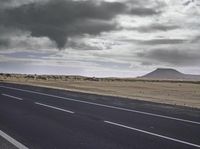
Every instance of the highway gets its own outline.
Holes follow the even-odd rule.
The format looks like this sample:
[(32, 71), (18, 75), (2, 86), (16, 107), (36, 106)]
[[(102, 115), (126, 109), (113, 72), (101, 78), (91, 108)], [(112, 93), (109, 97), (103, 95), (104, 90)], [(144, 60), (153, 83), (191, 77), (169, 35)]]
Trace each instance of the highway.
[(154, 103), (136, 100), (124, 99), (115, 97), (98, 95), (53, 89), (8, 83), (0, 83), (0, 136), (6, 139), (18, 148), (25, 149), (111, 149), (193, 149), (200, 148), (200, 110), (191, 108)]

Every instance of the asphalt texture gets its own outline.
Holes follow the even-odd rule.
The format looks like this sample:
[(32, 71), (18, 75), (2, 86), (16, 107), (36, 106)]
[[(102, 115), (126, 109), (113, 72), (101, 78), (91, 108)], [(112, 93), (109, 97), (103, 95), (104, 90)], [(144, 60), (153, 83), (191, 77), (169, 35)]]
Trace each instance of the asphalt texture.
[(0, 149), (17, 149), (17, 147), (16, 147), (11, 143), (2, 137), (0, 137)]
[(24, 85), (5, 83), (0, 83), (0, 130), (5, 132), (30, 149), (191, 149), (200, 148), (200, 110), (186, 107), (168, 105), (116, 97), (106, 96), (68, 91), (59, 90), (40, 87), (36, 87)]

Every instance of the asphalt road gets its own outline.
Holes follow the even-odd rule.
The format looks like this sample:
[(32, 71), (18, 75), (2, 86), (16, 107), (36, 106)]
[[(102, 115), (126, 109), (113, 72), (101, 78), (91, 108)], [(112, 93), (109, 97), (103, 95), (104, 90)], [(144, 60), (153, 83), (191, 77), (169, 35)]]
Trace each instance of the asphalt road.
[(191, 149), (200, 148), (200, 110), (183, 107), (160, 104), (135, 100), (123, 99), (115, 97), (102, 96), (91, 94), (73, 92), (37, 87), (14, 84), (0, 83), (0, 131), (1, 138), (3, 133), (7, 134), (11, 138), (5, 138), (17, 147), (27, 149), (27, 148), (34, 149)]

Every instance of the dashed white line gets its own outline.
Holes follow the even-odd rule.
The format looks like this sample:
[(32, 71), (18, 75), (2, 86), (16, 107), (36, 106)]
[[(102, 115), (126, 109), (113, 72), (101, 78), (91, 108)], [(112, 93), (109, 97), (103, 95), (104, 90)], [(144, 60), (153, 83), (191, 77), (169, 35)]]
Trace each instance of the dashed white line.
[(23, 100), (23, 99), (18, 97), (6, 94), (1, 94), (4, 96), (15, 99), (19, 100)]
[(59, 110), (60, 111), (69, 113), (74, 114), (74, 112), (72, 111), (67, 110), (53, 106), (41, 103), (37, 102), (35, 102), (35, 104), (46, 107), (53, 109)]
[(165, 139), (176, 142), (183, 144), (184, 144), (195, 147), (200, 148), (200, 145), (195, 144), (188, 142), (173, 138), (158, 134), (147, 131), (140, 129), (139, 129), (132, 127), (117, 123), (109, 121), (103, 121), (106, 123), (116, 126), (128, 129), (139, 132), (144, 133), (149, 135), (154, 136)]
[(14, 90), (21, 91), (25, 92), (32, 93), (45, 96), (52, 97), (56, 98), (63, 99), (70, 101), (78, 102), (87, 104), (99, 106), (109, 108), (125, 111), (130, 112), (146, 115), (150, 116), (163, 118), (172, 120), (184, 122), (189, 123), (200, 125), (200, 122), (189, 120), (179, 118), (168, 116), (157, 114), (146, 112), (135, 110), (124, 108), (113, 106), (106, 105), (102, 104), (96, 103), (85, 101), (75, 99), (64, 97), (59, 96), (55, 95), (48, 94), (35, 91), (28, 90), (22, 89), (11, 87), (4, 86), (0, 86), (0, 87)]
[(12, 144), (16, 147), (20, 149), (28, 149), (28, 147), (27, 147), (16, 140), (2, 131), (0, 129), (0, 136), (2, 137)]

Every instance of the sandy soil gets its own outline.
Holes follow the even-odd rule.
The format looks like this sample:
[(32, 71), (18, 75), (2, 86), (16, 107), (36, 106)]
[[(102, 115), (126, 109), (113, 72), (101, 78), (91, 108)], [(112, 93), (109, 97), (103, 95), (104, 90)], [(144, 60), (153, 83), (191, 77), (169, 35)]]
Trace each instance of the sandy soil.
[(200, 83), (182, 82), (162, 82), (140, 81), (125, 81), (121, 80), (113, 81), (101, 81), (79, 80), (75, 80), (71, 79), (63, 81), (61, 80), (41, 80), (27, 79), (17, 78), (19, 79), (14, 78), (4, 79), (0, 78), (2, 80), (9, 82), (13, 82), (25, 84), (38, 85), (53, 87), (56, 87), (60, 89), (65, 89), (69, 90), (78, 91), (108, 95), (127, 97), (133, 99), (143, 100), (156, 102), (161, 103), (165, 103), (175, 105), (187, 106), (191, 107), (200, 108)]

